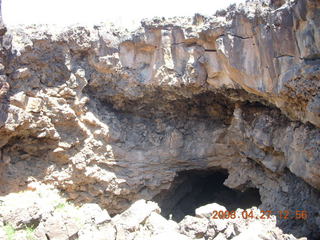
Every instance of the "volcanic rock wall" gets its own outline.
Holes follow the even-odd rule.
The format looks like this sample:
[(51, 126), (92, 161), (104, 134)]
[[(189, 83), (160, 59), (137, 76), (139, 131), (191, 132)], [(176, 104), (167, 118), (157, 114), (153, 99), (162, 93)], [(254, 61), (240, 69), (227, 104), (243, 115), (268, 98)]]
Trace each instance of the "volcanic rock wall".
[(31, 182), (38, 181), (55, 185), (76, 202), (97, 202), (113, 214), (121, 212), (137, 199), (152, 199), (163, 190), (168, 189), (176, 174), (181, 171), (200, 169), (228, 169), (229, 176), (225, 183), (229, 187), (242, 190), (252, 186), (258, 188), (261, 196), (261, 208), (268, 210), (306, 210), (311, 216), (305, 220), (280, 221), (280, 226), (294, 234), (315, 237), (320, 235), (320, 66), (320, 3), (316, 0), (296, 0), (271, 2), (253, 1), (218, 12), (211, 18), (197, 15), (193, 18), (156, 19), (142, 22), (141, 27), (132, 32), (110, 25), (59, 27), (37, 25), (10, 28), (7, 33), (2, 29), (1, 78), (1, 110), (0, 133), (2, 194), (25, 189)]

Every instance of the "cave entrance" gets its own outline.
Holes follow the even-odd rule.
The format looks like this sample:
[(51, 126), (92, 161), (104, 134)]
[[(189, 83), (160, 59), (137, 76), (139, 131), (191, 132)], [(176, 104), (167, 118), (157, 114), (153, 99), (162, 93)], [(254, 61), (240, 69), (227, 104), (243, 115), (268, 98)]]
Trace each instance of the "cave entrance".
[(192, 170), (188, 171), (184, 171), (179, 173), (172, 184), (170, 189), (163, 191), (154, 198), (161, 208), (161, 213), (164, 217), (169, 218), (169, 215), (172, 214), (172, 219), (176, 221), (180, 221), (187, 215), (194, 215), (196, 208), (211, 203), (217, 203), (223, 205), (230, 211), (239, 208), (245, 209), (260, 205), (261, 203), (259, 191), (255, 188), (249, 188), (242, 192), (242, 191), (231, 189), (223, 185), (223, 183), (228, 176), (228, 172), (225, 170)]

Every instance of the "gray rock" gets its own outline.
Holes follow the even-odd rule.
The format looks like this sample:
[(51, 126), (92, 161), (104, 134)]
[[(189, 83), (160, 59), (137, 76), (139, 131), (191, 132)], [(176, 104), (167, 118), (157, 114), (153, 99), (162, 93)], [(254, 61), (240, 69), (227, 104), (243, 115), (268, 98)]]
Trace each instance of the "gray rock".
[(87, 222), (93, 222), (98, 225), (106, 222), (111, 221), (111, 218), (106, 210), (102, 210), (99, 205), (95, 204), (84, 204), (80, 209), (84, 215), (87, 219)]
[(225, 212), (227, 209), (223, 206), (220, 205), (216, 203), (211, 203), (213, 204), (209, 204), (200, 207), (195, 210), (195, 214), (197, 217), (204, 218), (208, 218), (208, 219), (212, 218), (213, 214), (213, 211), (221, 211)]
[[(188, 236), (193, 239), (198, 239), (203, 238), (208, 229), (208, 223), (209, 223), (207, 219), (202, 219), (190, 216), (186, 216), (179, 224), (181, 233)], [(210, 234), (214, 236), (215, 235), (215, 231), (211, 231)]]
[(78, 240), (85, 240), (89, 239), (102, 240), (106, 240), (106, 239), (110, 240), (114, 240), (116, 235), (116, 231), (114, 227), (110, 224), (107, 225), (102, 227), (97, 228), (96, 226), (87, 224), (80, 229), (78, 233)]
[(139, 224), (143, 222), (149, 217), (152, 212), (160, 213), (160, 209), (156, 203), (152, 202), (151, 201), (147, 202), (144, 200), (139, 200), (132, 204), (131, 207), (124, 212), (112, 218), (112, 222), (116, 225), (120, 225), (124, 228), (128, 230), (134, 230), (138, 228)]
[(174, 231), (167, 231), (169, 232), (165, 232), (158, 234), (154, 235), (149, 239), (152, 240), (159, 240), (168, 239), (185, 240), (190, 240), (193, 238), (190, 238), (184, 235), (178, 233)]
[(43, 212), (39, 208), (36, 203), (34, 203), (27, 206), (29, 207), (19, 208), (19, 206), (13, 206), (9, 207), (3, 206), (0, 207), (1, 211), (1, 216), (2, 220), (6, 223), (10, 223), (13, 227), (17, 229), (21, 229), (27, 227), (34, 227), (38, 226), (41, 220)]
[(168, 231), (178, 231), (179, 227), (179, 226), (176, 222), (172, 221), (166, 219), (158, 213), (154, 212), (152, 212), (145, 222), (145, 225), (148, 229), (154, 233), (158, 233)]
[[(319, 1), (306, 0), (278, 1), (249, 1), (245, 4), (235, 5), (210, 17), (199, 16), (163, 19), (144, 20), (139, 28), (132, 32), (110, 25), (60, 27), (40, 25), (9, 27), (7, 32), (0, 20), (0, 73), (1, 85), (0, 124), (0, 152), (5, 153), (0, 160), (0, 169), (3, 182), (0, 187), (2, 195), (27, 189), (33, 178), (58, 187), (72, 200), (81, 204), (96, 202), (112, 215), (119, 214), (115, 219), (117, 225), (126, 235), (129, 229), (137, 230), (157, 207), (144, 202), (138, 209), (120, 214), (139, 199), (155, 199), (171, 187), (178, 172), (194, 170), (225, 169), (229, 175), (224, 184), (231, 188), (242, 190), (253, 187), (258, 188), (261, 198), (261, 208), (276, 211), (283, 209), (294, 211), (300, 209), (313, 213), (319, 212), (320, 168), (320, 117), (318, 113), (320, 49)], [(310, 217), (303, 222), (279, 220), (280, 226), (298, 236), (320, 237), (319, 219)], [(106, 214), (100, 218), (93, 215), (94, 221), (102, 225), (109, 221)], [(33, 217), (26, 216), (22, 224), (32, 222)], [(228, 224), (224, 230), (231, 236), (233, 231)], [(171, 201), (177, 203), (182, 199), (177, 197)]]
[(227, 240), (226, 236), (222, 233), (218, 233), (218, 235), (217, 236), (213, 238), (209, 238), (209, 239), (218, 240)]
[(67, 240), (78, 237), (78, 232), (80, 228), (75, 220), (76, 216), (69, 215), (60, 213), (61, 212), (56, 212), (45, 221), (40, 223), (35, 232), (35, 236), (38, 238), (42, 239), (46, 239), (48, 236), (50, 240)]

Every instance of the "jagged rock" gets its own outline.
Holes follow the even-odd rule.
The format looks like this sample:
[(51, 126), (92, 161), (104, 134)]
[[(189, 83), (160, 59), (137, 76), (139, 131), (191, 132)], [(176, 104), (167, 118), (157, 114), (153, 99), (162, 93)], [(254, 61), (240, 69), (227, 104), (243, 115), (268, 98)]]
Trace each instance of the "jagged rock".
[[(180, 232), (194, 239), (199, 239), (203, 237), (206, 239), (280, 239), (278, 240), (287, 239), (297, 239), (292, 235), (284, 234), (280, 229), (276, 227), (276, 220), (275, 216), (266, 217), (266, 219), (260, 219), (261, 213), (258, 209), (254, 208), (250, 209), (237, 209), (235, 212), (235, 217), (226, 219), (212, 219), (212, 213), (211, 217), (205, 218), (201, 214), (197, 217), (186, 216), (179, 224), (180, 226)], [(224, 207), (217, 204), (209, 204), (217, 209), (225, 209)], [(242, 214), (244, 210), (252, 216), (245, 219)], [(209, 205), (201, 207), (202, 208), (207, 210)]]
[(200, 207), (195, 210), (195, 214), (197, 217), (204, 218), (211, 218), (212, 216), (213, 211), (221, 211), (225, 212), (227, 209), (223, 206), (220, 205), (216, 203), (211, 203), (213, 204), (208, 204), (204, 206)]
[(212, 240), (210, 239), (215, 240), (227, 240), (226, 236), (222, 233), (218, 233), (218, 235), (216, 237), (212, 238), (209, 237), (208, 239), (209, 239)]
[[(131, 32), (109, 25), (58, 27), (40, 25), (4, 28), (0, 22), (0, 75), (1, 83), (0, 110), (0, 169), (4, 184), (0, 185), (1, 195), (26, 189), (34, 179), (57, 187), (76, 203), (97, 203), (112, 215), (118, 214), (114, 221), (119, 230), (115, 237), (136, 237), (127, 230), (136, 229), (158, 208), (151, 203), (140, 203), (143, 210), (131, 210), (124, 215), (120, 213), (139, 199), (151, 200), (169, 190), (176, 176), (182, 171), (217, 169), (226, 169), (229, 175), (223, 184), (234, 189), (258, 188), (261, 199), (260, 209), (276, 211), (283, 209), (291, 211), (304, 210), (316, 216), (303, 220), (279, 221), (280, 227), (299, 236), (319, 237), (320, 161), (319, 71), (320, 41), (319, 0), (294, 0), (290, 1), (249, 1), (245, 4), (235, 5), (210, 17), (202, 16), (180, 18), (144, 20), (139, 28)], [(231, 236), (233, 231), (227, 223), (225, 230)], [(136, 217), (136, 212), (141, 212), (141, 217)]]
[(116, 216), (112, 219), (112, 222), (116, 225), (121, 225), (122, 228), (133, 231), (138, 228), (139, 224), (143, 222), (149, 217), (152, 212), (160, 213), (160, 209), (158, 205), (155, 203), (150, 201), (146, 202), (145, 200), (139, 200), (132, 204), (131, 207), (124, 212)]
[(145, 222), (145, 226), (153, 233), (159, 233), (169, 231), (178, 231), (179, 227), (179, 226), (176, 222), (169, 220), (166, 219), (158, 213), (154, 212), (152, 212)]
[(16, 228), (23, 228), (27, 226), (37, 226), (39, 223), (42, 216), (41, 215), (41, 210), (35, 203), (27, 207), (22, 208), (18, 208), (14, 207), (10, 209), (7, 208), (9, 207), (5, 207), (1, 209), (1, 215), (4, 222), (9, 222)]
[[(5, 220), (4, 217), (0, 216), (0, 239), (6, 239), (10, 238), (27, 240), (32, 239), (36, 240), (51, 239), (74, 239), (85, 240), (89, 239), (106, 240), (125, 240), (184, 239), (233, 239), (237, 237), (242, 240), (248, 236), (255, 236), (256, 239), (295, 240), (294, 236), (284, 234), (280, 229), (276, 227), (276, 220), (274, 216), (267, 219), (260, 219), (252, 218), (244, 219), (240, 218), (230, 219), (216, 219), (200, 217), (186, 216), (179, 224), (172, 220), (168, 220), (160, 215), (158, 205), (154, 202), (142, 200), (137, 201), (128, 209), (122, 213), (113, 217), (110, 222), (110, 217), (103, 217), (108, 220), (102, 222), (96, 221), (101, 215), (106, 216), (110, 216), (96, 204), (85, 204), (79, 207), (67, 202), (60, 196), (56, 190), (50, 187), (34, 183), (35, 188), (31, 191), (26, 191), (6, 196), (2, 198), (2, 207), (12, 204), (11, 208), (16, 209), (23, 213), (29, 210), (28, 204), (18, 205), (17, 202), (22, 199), (27, 202), (36, 203), (43, 212), (36, 225), (31, 225), (22, 227), (14, 225), (16, 220), (15, 218)], [(252, 211), (255, 216), (260, 216), (260, 211), (255, 208), (245, 210)], [(241, 216), (242, 209), (238, 209), (235, 216)], [(222, 210), (223, 206), (216, 204), (209, 204), (215, 206)], [(23, 214), (18, 218), (26, 217), (26, 221), (28, 217)], [(207, 209), (208, 205), (201, 207)]]
[(74, 238), (78, 236), (78, 232), (80, 229), (78, 225), (75, 220), (76, 216), (56, 213), (52, 216), (48, 217), (45, 222), (40, 223), (40, 224), (37, 228), (35, 235), (37, 237), (40, 239), (45, 239), (49, 237), (50, 240), (68, 240)]
[(231, 239), (240, 240), (245, 240), (243, 239), (249, 240), (258, 239), (256, 240), (264, 239), (285, 240), (296, 240), (296, 238), (291, 235), (287, 235), (283, 236), (281, 232), (282, 231), (270, 231), (270, 229), (267, 230), (269, 231), (266, 231), (265, 226), (258, 222), (253, 223), (255, 224), (250, 224), (250, 225), (246, 230), (242, 232), (237, 236)]
[(151, 237), (150, 240), (159, 240), (168, 239), (185, 240), (190, 240), (192, 239), (186, 236), (173, 231), (167, 231), (169, 232), (165, 232), (158, 234), (157, 234)]
[(111, 218), (106, 210), (102, 210), (99, 205), (95, 204), (84, 204), (80, 209), (87, 220), (88, 223), (93, 222), (98, 225), (103, 223), (111, 221)]
[[(208, 225), (209, 223), (207, 219), (201, 219), (194, 217), (190, 216), (186, 216), (179, 224), (181, 233), (186, 235), (193, 239), (198, 239), (203, 237), (207, 231), (208, 229)], [(211, 230), (210, 235), (215, 236), (215, 232)]]
[(92, 225), (85, 225), (79, 230), (78, 235), (79, 236), (78, 240), (86, 240), (90, 239), (99, 240), (103, 240), (107, 239), (110, 240), (114, 240), (116, 235), (116, 231), (114, 227), (111, 225), (109, 225), (97, 228), (96, 226)]

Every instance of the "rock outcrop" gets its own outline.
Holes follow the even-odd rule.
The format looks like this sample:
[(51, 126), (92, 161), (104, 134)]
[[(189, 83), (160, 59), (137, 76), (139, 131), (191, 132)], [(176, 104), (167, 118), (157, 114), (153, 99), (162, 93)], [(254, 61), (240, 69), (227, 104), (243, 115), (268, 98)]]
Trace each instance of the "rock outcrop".
[(232, 6), (209, 17), (198, 15), (192, 18), (155, 19), (143, 21), (140, 28), (133, 32), (120, 29), (112, 25), (78, 26), (63, 28), (48, 26), (22, 26), (0, 31), (2, 46), (0, 66), (1, 89), (0, 140), (1, 158), (2, 194), (22, 190), (38, 181), (56, 186), (77, 203), (97, 203), (113, 215), (125, 210), (138, 199), (151, 200), (169, 188), (178, 172), (191, 170), (226, 169), (229, 175), (225, 183), (228, 187), (241, 190), (252, 187), (258, 188), (261, 196), (261, 209), (269, 210), (308, 211), (309, 217), (303, 220), (279, 219), (278, 224), (284, 231), (300, 236), (309, 236), (311, 240), (320, 236), (320, 57), (320, 5), (318, 0), (296, 0), (292, 1), (249, 1), (244, 5)]
[[(97, 204), (85, 204), (80, 207), (74, 205), (58, 195), (57, 191), (41, 185), (37, 185), (37, 189), (32, 192), (15, 193), (1, 198), (2, 203), (0, 207), (0, 239), (25, 240), (42, 240), (46, 239), (55, 240), (65, 240), (70, 239), (87, 240), (91, 239), (100, 240), (154, 240), (173, 239), (177, 240), (206, 239), (219, 239), (223, 240), (232, 239), (250, 239), (261, 240), (265, 239), (284, 240), (297, 240), (294, 236), (283, 233), (280, 229), (276, 227), (276, 220), (274, 216), (263, 220), (258, 220), (254, 218), (242, 219), (219, 219), (213, 220), (211, 214), (213, 210), (226, 208), (217, 204), (206, 205), (201, 208), (208, 212), (207, 216), (186, 216), (179, 224), (160, 215), (161, 210), (157, 204), (150, 201), (140, 200), (133, 203), (131, 207), (122, 213), (111, 218), (106, 210), (102, 210)], [(259, 209), (254, 208), (245, 210), (258, 215), (260, 215)], [(245, 211), (237, 208), (237, 214)]]

